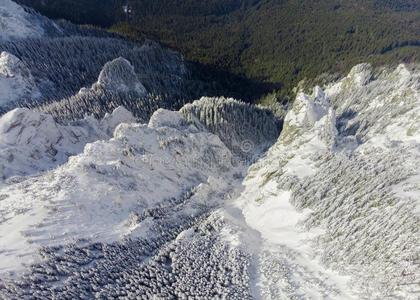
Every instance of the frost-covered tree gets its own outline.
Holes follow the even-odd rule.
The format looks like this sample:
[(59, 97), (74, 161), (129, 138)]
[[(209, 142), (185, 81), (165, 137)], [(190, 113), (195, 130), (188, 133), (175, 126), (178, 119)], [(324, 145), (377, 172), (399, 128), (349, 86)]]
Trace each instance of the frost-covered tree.
[(271, 110), (244, 103), (233, 99), (219, 98), (203, 98), (190, 104), (186, 104), (180, 111), (188, 121), (193, 122), (197, 120), (207, 128), (211, 132), (217, 134), (226, 145), (236, 154), (250, 158), (257, 153), (259, 153), (276, 141), (281, 130), (281, 122), (274, 114)]

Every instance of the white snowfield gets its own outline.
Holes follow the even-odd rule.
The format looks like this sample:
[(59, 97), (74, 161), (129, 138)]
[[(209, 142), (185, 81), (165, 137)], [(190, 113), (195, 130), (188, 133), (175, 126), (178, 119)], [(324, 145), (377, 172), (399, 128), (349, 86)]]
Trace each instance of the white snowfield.
[[(168, 298), (293, 299), (418, 299), (419, 254), (420, 144), (420, 68), (402, 65), (392, 71), (386, 70), (374, 73), (369, 65), (363, 64), (355, 67), (347, 77), (322, 89), (317, 86), (311, 95), (300, 93), (286, 117), (283, 130), (277, 142), (254, 165), (234, 164), (232, 151), (222, 140), (224, 119), (217, 120), (211, 109), (198, 110), (208, 124), (203, 125), (186, 109), (176, 112), (159, 109), (146, 124), (136, 124), (128, 112), (115, 112), (101, 121), (87, 119), (71, 126), (58, 125), (47, 115), (18, 109), (0, 118), (0, 129), (1, 153), (15, 153), (13, 163), (0, 153), (1, 162), (9, 177), (0, 188), (0, 274), (5, 278), (13, 274), (11, 281), (0, 282), (0, 297), (31, 295), (37, 291), (39, 297), (75, 297)], [(206, 105), (217, 105), (222, 112), (224, 101), (234, 110), (233, 101), (204, 99)], [(217, 123), (216, 135), (205, 130)], [(134, 243), (148, 239), (147, 246)], [(73, 155), (67, 161), (66, 147)], [(106, 138), (115, 126), (113, 138)], [(13, 283), (15, 277), (22, 278), (21, 283)]]

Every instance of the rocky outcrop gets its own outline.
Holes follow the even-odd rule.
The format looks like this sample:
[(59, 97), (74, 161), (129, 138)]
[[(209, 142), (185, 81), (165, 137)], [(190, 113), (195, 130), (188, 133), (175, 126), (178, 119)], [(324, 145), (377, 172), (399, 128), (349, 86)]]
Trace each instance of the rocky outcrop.
[(66, 162), (70, 156), (76, 155), (82, 152), (86, 144), (101, 139), (109, 139), (117, 125), (124, 122), (133, 122), (135, 120), (131, 113), (121, 107), (114, 110), (112, 114), (108, 114), (101, 120), (97, 120), (92, 117), (88, 117), (68, 125), (59, 125), (50, 115), (29, 110), (25, 108), (15, 109), (6, 114), (0, 118), (0, 179), (5, 180), (12, 177), (21, 176), (35, 175), (47, 170), (52, 169)]
[(23, 62), (13, 55), (3, 51), (0, 55), (0, 110), (7, 108), (19, 102), (32, 101), (40, 98), (41, 96), (34, 79), (30, 71)]

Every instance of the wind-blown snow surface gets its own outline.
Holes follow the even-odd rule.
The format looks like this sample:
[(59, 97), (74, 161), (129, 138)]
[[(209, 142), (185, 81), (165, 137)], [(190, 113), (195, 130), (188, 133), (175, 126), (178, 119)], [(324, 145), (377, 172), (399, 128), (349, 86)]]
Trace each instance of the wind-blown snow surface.
[[(401, 65), (396, 70), (373, 73), (369, 65), (358, 65), (344, 79), (325, 88), (315, 88), (312, 95), (299, 94), (291, 111), (286, 115), (282, 134), (265, 155), (248, 168), (248, 160), (238, 163), (237, 157), (249, 151), (249, 143), (274, 142), (273, 136), (279, 127), (267, 111), (252, 106), (246, 107), (227, 99), (203, 99), (176, 112), (158, 109), (147, 124), (122, 124), (117, 127), (112, 139), (88, 144), (80, 155), (71, 157), (67, 163), (38, 176), (7, 182), (0, 190), (1, 223), (0, 228), (2, 275), (0, 294), (3, 298), (68, 299), (98, 298), (147, 299), (156, 298), (247, 299), (418, 299), (419, 174), (418, 163), (420, 157), (419, 108), (419, 69)], [(225, 119), (231, 114), (239, 117), (238, 125), (233, 119)], [(241, 126), (248, 129), (235, 134), (235, 128)]]

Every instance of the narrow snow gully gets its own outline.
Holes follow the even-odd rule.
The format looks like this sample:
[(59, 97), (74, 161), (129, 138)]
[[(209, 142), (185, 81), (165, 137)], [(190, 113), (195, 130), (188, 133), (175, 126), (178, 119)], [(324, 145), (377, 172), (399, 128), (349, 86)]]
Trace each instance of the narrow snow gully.
[(225, 221), (224, 239), (234, 247), (241, 249), (250, 259), (249, 266), (250, 288), (254, 299), (357, 299), (417, 299), (418, 291), (417, 276), (420, 272), (418, 262), (419, 197), (420, 193), (418, 162), (420, 158), (419, 119), (420, 115), (419, 68), (402, 65), (394, 70), (384, 70), (373, 75), (371, 65), (363, 64), (355, 67), (345, 78), (323, 90), (317, 86), (311, 95), (299, 93), (284, 122), (284, 127), (279, 139), (262, 158), (250, 167), (236, 194), (219, 213)]
[(336, 135), (334, 114), (320, 89), (316, 89), (312, 97), (302, 94), (297, 97), (293, 108), (286, 117), (283, 131), (278, 141), (267, 153), (248, 169), (246, 177), (237, 188), (236, 194), (220, 212), (231, 229), (224, 237), (249, 255), (250, 259), (249, 273), (250, 279), (250, 289), (253, 299), (353, 299), (352, 293), (347, 286), (349, 278), (329, 269), (318, 260), (310, 242), (324, 232), (319, 228), (306, 230), (300, 225), (310, 214), (310, 209), (298, 211), (292, 203), (292, 191), (279, 185), (278, 179), (284, 176), (296, 176), (302, 178), (316, 173), (316, 167), (310, 156), (314, 153), (328, 152), (331, 148)]

